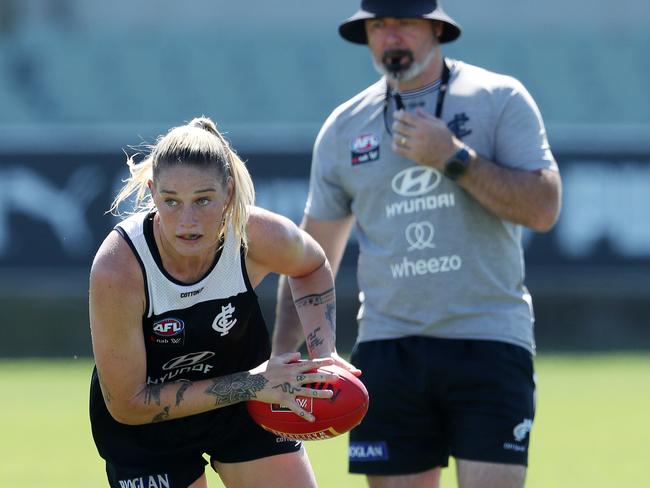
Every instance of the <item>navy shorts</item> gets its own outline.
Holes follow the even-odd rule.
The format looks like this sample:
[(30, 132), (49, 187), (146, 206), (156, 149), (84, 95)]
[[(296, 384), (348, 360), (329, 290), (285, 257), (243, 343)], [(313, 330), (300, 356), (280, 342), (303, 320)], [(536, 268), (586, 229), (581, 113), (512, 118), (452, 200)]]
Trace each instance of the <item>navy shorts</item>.
[(486, 462), (527, 465), (529, 437), (535, 410), (535, 388), (532, 355), (522, 347), (495, 341), (443, 339), (424, 337), (408, 337), (399, 339), (366, 342), (355, 345), (350, 361), (364, 372), (361, 378), (369, 391), (370, 401), (369, 411), (361, 424), (350, 432), (349, 459), (349, 472), (379, 475), (395, 475), (421, 472), (437, 466), (447, 467), (449, 457)]
[[(207, 464), (204, 454), (210, 457), (210, 462), (232, 463), (249, 461), (275, 455), (300, 451), (302, 446), (301, 442), (280, 437), (266, 431), (253, 422), (247, 412), (243, 403), (225, 408), (237, 410), (235, 414), (229, 416), (228, 425), (214, 432), (209, 441), (202, 446), (195, 446), (189, 449), (183, 449), (173, 453), (167, 452), (158, 460), (134, 458), (132, 464), (117, 464), (107, 460), (106, 468), (109, 484), (112, 488), (136, 487), (185, 488), (202, 475)], [(164, 422), (156, 425), (163, 426)]]

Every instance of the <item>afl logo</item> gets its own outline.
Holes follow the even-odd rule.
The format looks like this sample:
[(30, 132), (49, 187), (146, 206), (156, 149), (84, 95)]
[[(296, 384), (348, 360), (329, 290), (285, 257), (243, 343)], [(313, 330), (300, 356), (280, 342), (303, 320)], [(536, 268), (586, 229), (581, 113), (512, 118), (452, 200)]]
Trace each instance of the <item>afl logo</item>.
[(352, 150), (358, 153), (364, 153), (376, 148), (379, 144), (377, 137), (373, 134), (365, 134), (357, 137), (353, 142), (352, 146)]
[(169, 318), (157, 322), (153, 324), (153, 332), (157, 335), (163, 337), (171, 337), (176, 336), (183, 333), (184, 329), (184, 325), (183, 321), (177, 319)]
[(436, 170), (420, 166), (413, 166), (397, 173), (392, 180), (391, 185), (394, 192), (401, 196), (408, 197), (415, 197), (423, 195), (430, 192), (440, 184), (441, 178), (441, 174)]

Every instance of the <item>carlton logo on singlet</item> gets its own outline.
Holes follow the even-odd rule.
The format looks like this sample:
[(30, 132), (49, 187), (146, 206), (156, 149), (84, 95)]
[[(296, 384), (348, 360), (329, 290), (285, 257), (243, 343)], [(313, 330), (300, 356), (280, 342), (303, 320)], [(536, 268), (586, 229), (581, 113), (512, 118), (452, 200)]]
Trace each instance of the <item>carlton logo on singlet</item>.
[(237, 319), (233, 319), (232, 316), (235, 312), (235, 307), (233, 307), (231, 303), (227, 303), (229, 304), (221, 307), (221, 311), (215, 318), (212, 324), (212, 328), (223, 336), (227, 335), (235, 324), (237, 323)]

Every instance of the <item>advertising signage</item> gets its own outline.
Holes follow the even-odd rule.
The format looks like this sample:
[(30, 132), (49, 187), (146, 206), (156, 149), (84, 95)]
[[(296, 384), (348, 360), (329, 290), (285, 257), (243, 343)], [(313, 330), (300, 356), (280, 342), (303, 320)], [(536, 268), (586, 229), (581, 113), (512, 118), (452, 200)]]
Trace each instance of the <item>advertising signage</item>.
[[(106, 212), (126, 175), (125, 155), (89, 152), (0, 154), (0, 270), (17, 269), (88, 268), (99, 244), (118, 219)], [(549, 234), (524, 233), (527, 268), (571, 267), (575, 270), (650, 267), (650, 154), (629, 155), (612, 153), (582, 154), (575, 152), (556, 154), (563, 178), (563, 205), (561, 219)], [(297, 222), (301, 219), (307, 193), (310, 157), (307, 151), (297, 153), (261, 152), (241, 154), (252, 174), (256, 187), (258, 204), (288, 217)], [(354, 259), (354, 253), (347, 253), (346, 260)]]

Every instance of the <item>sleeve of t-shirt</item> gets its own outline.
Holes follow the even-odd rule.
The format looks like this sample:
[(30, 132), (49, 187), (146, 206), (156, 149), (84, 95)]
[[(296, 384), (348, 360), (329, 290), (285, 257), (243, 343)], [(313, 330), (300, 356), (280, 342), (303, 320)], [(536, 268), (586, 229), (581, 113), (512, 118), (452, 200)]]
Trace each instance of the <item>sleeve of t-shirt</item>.
[(351, 199), (345, 190), (341, 181), (339, 171), (340, 166), (336, 126), (336, 117), (333, 113), (322, 127), (315, 142), (313, 153), (308, 196), (305, 209), (305, 214), (316, 219), (333, 220), (345, 217), (351, 214)]
[(513, 83), (510, 89), (503, 93), (505, 97), (503, 110), (497, 122), (495, 156), (496, 162), (505, 166), (526, 170), (552, 169), (557, 171), (557, 164), (550, 148), (540, 110), (527, 90), (519, 81), (512, 79)]

